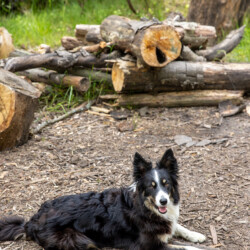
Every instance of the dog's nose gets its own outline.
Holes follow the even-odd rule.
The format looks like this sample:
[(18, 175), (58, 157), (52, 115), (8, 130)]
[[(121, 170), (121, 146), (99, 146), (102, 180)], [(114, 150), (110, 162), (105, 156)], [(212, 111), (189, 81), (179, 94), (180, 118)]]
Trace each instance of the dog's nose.
[(163, 198), (160, 199), (160, 204), (162, 205), (166, 205), (167, 203), (167, 199)]

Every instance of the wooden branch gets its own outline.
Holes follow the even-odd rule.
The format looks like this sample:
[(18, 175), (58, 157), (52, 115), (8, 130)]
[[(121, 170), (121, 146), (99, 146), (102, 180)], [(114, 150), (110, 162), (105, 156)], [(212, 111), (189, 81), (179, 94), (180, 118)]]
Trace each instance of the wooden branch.
[(197, 62), (175, 61), (162, 68), (137, 69), (135, 62), (122, 60), (120, 59), (113, 65), (112, 76), (112, 80), (115, 91), (122, 93), (160, 92), (169, 91), (192, 90), (216, 89), (220, 90), (224, 89), (233, 90), (243, 90), (250, 91), (250, 63), (226, 63), (228, 64), (205, 62)]
[(137, 59), (137, 65), (141, 67), (146, 65), (154, 67), (162, 67), (166, 65), (170, 62), (176, 59), (180, 54), (182, 46), (178, 34), (172, 26), (162, 25), (158, 20), (143, 21), (131, 20), (127, 18), (119, 16), (112, 15), (103, 20), (100, 29), (100, 33), (104, 41), (111, 42), (115, 44), (126, 51), (132, 53)]
[(86, 102), (77, 107), (62, 115), (53, 119), (46, 121), (39, 125), (36, 129), (31, 132), (34, 134), (39, 133), (42, 129), (57, 122), (67, 118), (72, 115), (76, 113), (77, 113), (88, 110), (95, 102), (95, 100), (93, 100), (89, 102)]
[(209, 49), (196, 51), (197, 54), (204, 57), (209, 61), (218, 60), (222, 59), (225, 55), (233, 50), (240, 42), (244, 34), (245, 25), (240, 28), (236, 30), (231, 31), (226, 37), (223, 41)]
[(137, 13), (130, 0), (127, 0), (128, 5), (131, 11), (135, 14), (137, 14)]
[(70, 74), (84, 77), (88, 77), (91, 81), (103, 82), (104, 81), (110, 84), (112, 84), (112, 82), (111, 75), (107, 73), (102, 72), (94, 70), (79, 68), (72, 68), (67, 71), (70, 73)]
[(185, 61), (201, 62), (207, 61), (206, 60), (206, 58), (202, 56), (200, 56), (195, 53), (187, 46), (183, 46), (183, 47), (180, 58)]
[(71, 67), (75, 66), (90, 67), (88, 68), (97, 67), (105, 67), (113, 63), (107, 63), (106, 60), (117, 59), (121, 55), (119, 51), (114, 51), (109, 54), (103, 54), (98, 58), (91, 54), (90, 54), (84, 50), (79, 51), (81, 52), (72, 53), (65, 51), (58, 51), (51, 53), (40, 55), (34, 55), (22, 57), (12, 58), (1, 62), (5, 64), (4, 69), (14, 72), (21, 71), (33, 68), (39, 68), (43, 67), (49, 69), (55, 70), (59, 72), (63, 72)]
[(131, 105), (134, 106), (163, 107), (178, 107), (201, 106), (214, 106), (218, 105), (221, 101), (231, 100), (233, 103), (238, 104), (242, 103), (243, 99), (243, 91), (214, 90), (198, 90), (194, 91), (171, 92), (161, 93), (156, 95), (144, 94), (124, 95), (120, 95), (117, 100), (118, 105), (123, 106)]
[(24, 71), (18, 72), (18, 74), (24, 76), (28, 77), (31, 81), (40, 82), (41, 82), (52, 85), (54, 84), (68, 86), (73, 86), (78, 92), (82, 93), (87, 91), (90, 86), (90, 82), (88, 78), (89, 77), (82, 77), (70, 75), (58, 74), (57, 72), (53, 71), (45, 71), (41, 69), (32, 69)]
[(12, 148), (21, 145), (27, 141), (29, 136), (29, 128), (34, 118), (34, 113), (38, 103), (38, 97), (40, 96), (41, 92), (23, 79), (10, 72), (0, 69), (0, 150), (4, 150)]

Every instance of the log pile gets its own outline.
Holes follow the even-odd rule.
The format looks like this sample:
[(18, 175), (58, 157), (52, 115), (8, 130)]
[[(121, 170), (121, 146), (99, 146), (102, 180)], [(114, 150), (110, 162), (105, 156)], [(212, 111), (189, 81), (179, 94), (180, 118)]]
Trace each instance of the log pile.
[[(119, 105), (154, 106), (165, 106), (169, 107), (182, 106), (217, 105), (220, 101), (231, 100), (237, 103), (242, 102), (243, 92), (250, 92), (250, 63), (222, 63), (221, 59), (238, 45), (244, 34), (244, 26), (231, 32), (223, 41), (212, 47), (207, 47), (216, 39), (216, 31), (214, 27), (191, 22), (178, 22), (176, 18), (162, 21), (155, 19), (132, 20), (128, 18), (113, 15), (104, 19), (101, 25), (90, 25), (84, 24), (76, 25), (75, 37), (65, 37), (61, 38), (62, 47), (57, 50), (42, 54), (31, 54), (18, 51), (12, 52), (8, 58), (0, 60), (0, 70), (0, 90), (0, 145), (8, 135), (8, 131), (16, 127), (15, 116), (20, 117), (18, 108), (22, 106), (25, 111), (29, 105), (34, 106), (32, 102), (38, 98), (38, 93), (30, 92), (26, 81), (18, 76), (24, 76), (34, 82), (42, 82), (48, 84), (57, 84), (74, 87), (76, 91), (83, 93), (87, 91), (93, 81), (98, 82), (105, 81), (113, 85), (114, 90), (119, 94), (114, 97)], [(26, 114), (31, 118), (26, 120), (27, 124), (22, 124), (16, 138), (6, 148), (23, 143), (27, 138), (27, 129), (32, 119), (33, 108)], [(28, 93), (23, 93), (16, 85), (10, 86), (10, 82), (15, 82), (22, 81), (22, 88), (27, 88)], [(27, 103), (21, 106), (17, 103)], [(16, 76), (9, 72), (16, 72)]]

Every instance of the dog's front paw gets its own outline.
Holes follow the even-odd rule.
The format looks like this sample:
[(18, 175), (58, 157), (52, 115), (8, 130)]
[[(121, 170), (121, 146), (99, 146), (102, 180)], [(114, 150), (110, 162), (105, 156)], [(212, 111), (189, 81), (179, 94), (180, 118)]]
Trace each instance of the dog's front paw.
[(196, 232), (193, 232), (193, 230), (189, 236), (189, 240), (192, 242), (197, 242), (201, 243), (205, 241), (206, 240), (206, 236), (200, 233)]

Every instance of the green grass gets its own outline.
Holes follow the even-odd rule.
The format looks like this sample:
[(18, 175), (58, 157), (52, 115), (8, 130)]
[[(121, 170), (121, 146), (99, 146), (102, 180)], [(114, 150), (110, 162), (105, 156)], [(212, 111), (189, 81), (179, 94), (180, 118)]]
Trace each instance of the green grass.
[(230, 53), (226, 56), (224, 60), (228, 62), (250, 62), (250, 15), (245, 18), (244, 23), (246, 25), (245, 29), (244, 36), (241, 41), (239, 45)]
[[(41, 43), (45, 43), (53, 47), (59, 46), (62, 36), (69, 35), (73, 36), (76, 23), (77, 24), (100, 24), (105, 17), (112, 14), (128, 16), (134, 18), (138, 18), (142, 16), (150, 17), (154, 16), (160, 19), (164, 19), (166, 16), (166, 12), (173, 11), (179, 11), (187, 13), (189, 0), (176, 0), (172, 3), (167, 5), (164, 4), (164, 0), (151, 0), (148, 9), (144, 1), (134, 1), (134, 8), (138, 11), (138, 15), (133, 14), (129, 8), (125, 0), (116, 1), (110, 0), (87, 0), (84, 5), (83, 9), (79, 6), (76, 0), (71, 0), (66, 4), (51, 8), (47, 7), (46, 9), (39, 11), (26, 10), (24, 14), (10, 15), (6, 17), (1, 17), (0, 22), (0, 26), (4, 26), (12, 34), (15, 46), (22, 46), (26, 48), (34, 47), (40, 45)], [(180, 4), (184, 2), (186, 4)]]

